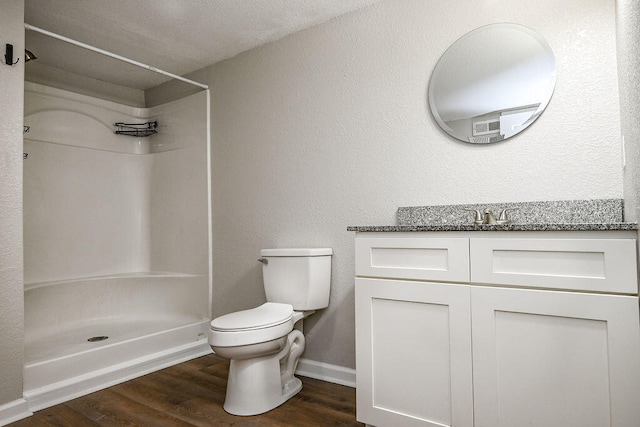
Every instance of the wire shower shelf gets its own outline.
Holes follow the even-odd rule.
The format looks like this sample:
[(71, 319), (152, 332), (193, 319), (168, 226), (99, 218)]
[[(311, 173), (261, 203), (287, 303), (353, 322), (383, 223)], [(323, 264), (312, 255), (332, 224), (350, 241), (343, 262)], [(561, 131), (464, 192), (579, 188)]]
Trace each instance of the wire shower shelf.
[(137, 137), (146, 137), (158, 133), (157, 129), (158, 123), (157, 121), (150, 121), (152, 122), (141, 123), (137, 124), (115, 123), (117, 129), (114, 133), (121, 135), (125, 135)]

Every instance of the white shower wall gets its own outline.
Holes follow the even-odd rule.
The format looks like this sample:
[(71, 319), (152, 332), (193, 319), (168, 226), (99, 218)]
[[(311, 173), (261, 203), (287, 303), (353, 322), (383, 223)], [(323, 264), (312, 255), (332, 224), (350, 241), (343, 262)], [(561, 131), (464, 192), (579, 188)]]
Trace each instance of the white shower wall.
[[(31, 128), (25, 136), (24, 152), (29, 155), (25, 162), (24, 178), (25, 282), (28, 286), (38, 283), (136, 272), (157, 271), (208, 275), (206, 153), (206, 95), (202, 93), (150, 109), (134, 108), (90, 97), (27, 82), (25, 86), (25, 124)], [(114, 134), (115, 122), (138, 123), (151, 119), (159, 121), (159, 133), (145, 139)]]
[(151, 156), (145, 156), (153, 161), (148, 167), (149, 188), (147, 194), (149, 198), (149, 239), (150, 245), (148, 249), (150, 269), (154, 271), (174, 271), (205, 275), (208, 273), (208, 198), (207, 177), (208, 159), (206, 146), (207, 136), (207, 127), (206, 92), (200, 92), (194, 95), (149, 109), (148, 115), (159, 121), (159, 133), (149, 139)]
[(135, 122), (135, 109), (26, 82), (25, 87), (25, 124), (31, 128), (25, 135), (24, 151), (28, 155), (24, 165), (24, 206), (25, 282), (27, 286), (37, 283), (149, 270), (148, 254), (148, 200), (150, 165), (144, 157), (136, 154), (140, 149), (137, 139), (113, 134), (113, 122)]
[[(25, 319), (24, 395), (32, 412), (157, 369), (212, 352), (205, 337), (210, 318), (209, 231), (208, 187), (207, 94), (203, 92), (151, 109), (134, 108), (32, 83), (25, 83), (25, 124), (31, 128), (24, 138), (24, 151), (28, 156), (24, 161)], [(140, 123), (158, 120), (158, 134), (144, 138), (114, 134), (116, 122)]]

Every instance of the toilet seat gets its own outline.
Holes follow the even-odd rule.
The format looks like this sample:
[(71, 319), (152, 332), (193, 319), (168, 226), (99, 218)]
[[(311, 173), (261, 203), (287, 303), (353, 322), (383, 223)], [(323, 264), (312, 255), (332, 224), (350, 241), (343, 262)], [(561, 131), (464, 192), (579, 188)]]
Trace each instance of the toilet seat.
[(277, 339), (287, 335), (293, 328), (293, 308), (290, 304), (272, 303), (266, 303), (258, 307), (228, 314), (212, 320), (211, 325), (210, 345), (221, 347), (228, 347), (260, 343)]
[(255, 308), (231, 313), (214, 319), (211, 323), (212, 329), (219, 331), (239, 331), (263, 328), (279, 325), (291, 319), (293, 314), (293, 308), (290, 304), (274, 303), (269, 302)]

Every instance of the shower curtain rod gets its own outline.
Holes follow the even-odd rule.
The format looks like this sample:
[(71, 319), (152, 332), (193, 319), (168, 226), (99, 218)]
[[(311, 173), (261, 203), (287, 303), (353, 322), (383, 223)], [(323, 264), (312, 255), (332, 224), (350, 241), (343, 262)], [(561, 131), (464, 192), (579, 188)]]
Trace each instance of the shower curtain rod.
[(119, 60), (172, 78), (200, 87), (204, 89), (209, 89), (208, 85), (197, 82), (162, 70), (128, 58), (92, 46), (69, 38), (25, 23), (24, 25), (25, 29), (41, 33), (43, 34), (66, 42)]

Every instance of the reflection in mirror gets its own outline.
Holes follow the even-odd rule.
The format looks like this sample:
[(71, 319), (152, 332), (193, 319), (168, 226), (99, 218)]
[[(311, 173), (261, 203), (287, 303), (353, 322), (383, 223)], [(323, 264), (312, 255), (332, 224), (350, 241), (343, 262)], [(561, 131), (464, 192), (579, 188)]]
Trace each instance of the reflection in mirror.
[(485, 26), (472, 31), (459, 39), (442, 55), (431, 76), (428, 98), (432, 113), (440, 127), (450, 135), (465, 142), (478, 143), (498, 142), (511, 137), (522, 131), (537, 119), (550, 101), (555, 85), (556, 73), (554, 56), (548, 43), (539, 35), (530, 29), (516, 24), (502, 23)]

